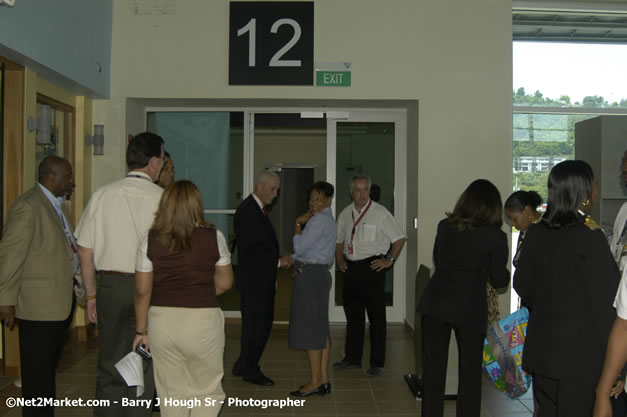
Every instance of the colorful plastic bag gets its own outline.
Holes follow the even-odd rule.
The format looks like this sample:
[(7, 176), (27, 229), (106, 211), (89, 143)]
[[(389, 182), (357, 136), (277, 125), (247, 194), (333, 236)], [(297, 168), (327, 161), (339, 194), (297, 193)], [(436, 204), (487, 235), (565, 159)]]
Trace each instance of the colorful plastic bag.
[(522, 370), (522, 356), (529, 315), (528, 309), (524, 307), (493, 324), (489, 329), (484, 343), (483, 356), (483, 368), (497, 388), (505, 393), (512, 399), (520, 397), (528, 391), (531, 383), (531, 376)]

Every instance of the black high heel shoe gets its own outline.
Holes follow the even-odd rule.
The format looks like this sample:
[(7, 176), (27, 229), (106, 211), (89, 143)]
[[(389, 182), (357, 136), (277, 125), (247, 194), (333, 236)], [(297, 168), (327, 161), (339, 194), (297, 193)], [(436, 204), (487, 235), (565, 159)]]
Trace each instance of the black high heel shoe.
[(290, 395), (296, 397), (306, 397), (312, 395), (317, 394), (322, 396), (331, 392), (330, 383), (325, 383), (309, 391), (303, 392), (299, 390), (297, 390), (290, 392)]
[(322, 389), (320, 395), (324, 395), (332, 393), (331, 392), (331, 386), (329, 382), (328, 382), (321, 385)]

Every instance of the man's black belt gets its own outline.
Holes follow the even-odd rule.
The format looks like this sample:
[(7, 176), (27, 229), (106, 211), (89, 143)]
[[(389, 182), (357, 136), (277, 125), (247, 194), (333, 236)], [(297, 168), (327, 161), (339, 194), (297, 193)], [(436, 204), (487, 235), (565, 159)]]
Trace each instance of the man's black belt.
[(384, 257), (383, 255), (376, 255), (370, 257), (354, 261), (346, 259), (347, 264), (351, 265), (356, 266), (363, 264), (369, 264), (373, 261), (377, 259), (380, 259)]

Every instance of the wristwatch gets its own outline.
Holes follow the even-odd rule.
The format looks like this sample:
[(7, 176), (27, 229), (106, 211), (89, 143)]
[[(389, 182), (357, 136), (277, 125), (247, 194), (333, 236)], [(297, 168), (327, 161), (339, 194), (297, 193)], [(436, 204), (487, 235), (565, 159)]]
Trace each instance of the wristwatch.
[(386, 259), (393, 261), (391, 262), (393, 263), (395, 262), (395, 258), (393, 256), (389, 255), (388, 256), (387, 254)]

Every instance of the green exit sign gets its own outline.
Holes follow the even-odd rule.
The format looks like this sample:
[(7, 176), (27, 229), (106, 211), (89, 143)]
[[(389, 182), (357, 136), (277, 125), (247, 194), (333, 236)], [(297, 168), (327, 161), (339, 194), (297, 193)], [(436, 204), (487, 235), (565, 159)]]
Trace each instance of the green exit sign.
[(316, 86), (328, 86), (351, 87), (351, 72), (343, 71), (316, 71)]
[(349, 62), (332, 62), (330, 63), (316, 63), (315, 73), (316, 71), (316, 86), (337, 87), (351, 87), (351, 78), (352, 64)]

